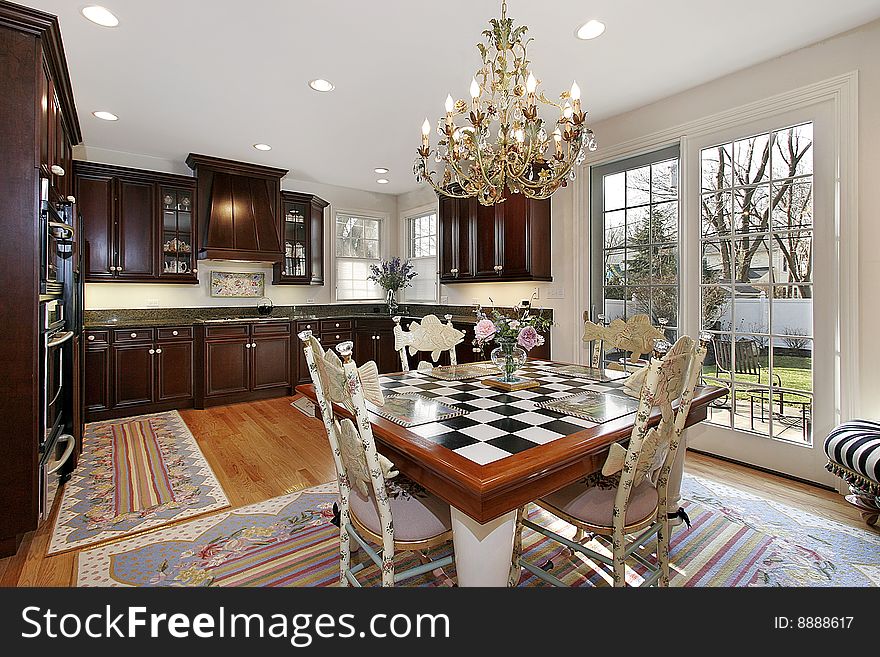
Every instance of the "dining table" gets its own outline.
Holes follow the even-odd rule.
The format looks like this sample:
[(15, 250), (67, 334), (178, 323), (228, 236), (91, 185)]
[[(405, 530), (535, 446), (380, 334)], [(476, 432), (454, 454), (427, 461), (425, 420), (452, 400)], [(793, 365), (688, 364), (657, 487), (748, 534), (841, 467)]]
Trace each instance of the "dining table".
[[(381, 375), (379, 381), (387, 401), (396, 397), (435, 401), (456, 414), (434, 421), (403, 422), (380, 407), (371, 408), (371, 425), (378, 450), (392, 461), (399, 472), (450, 504), (456, 568), (459, 586), (506, 586), (510, 569), (517, 509), (601, 469), (613, 442), (626, 443), (634, 426), (635, 412), (625, 403), (607, 418), (555, 410), (554, 403), (588, 391), (614, 405), (625, 401), (623, 383), (627, 374), (566, 363), (529, 359), (517, 375), (537, 381), (537, 388), (507, 391), (482, 383), (491, 377), (488, 364), (485, 376), (452, 379), (440, 378), (430, 371), (412, 371)], [(686, 420), (686, 428), (706, 419), (710, 403), (728, 393), (722, 387), (698, 386)], [(667, 513), (675, 513), (679, 509), (681, 481), (686, 450), (685, 429), (670, 477)], [(317, 402), (313, 384), (298, 385), (296, 391)], [(650, 423), (660, 422), (659, 409), (654, 410)], [(336, 414), (350, 415), (342, 406), (334, 405)]]

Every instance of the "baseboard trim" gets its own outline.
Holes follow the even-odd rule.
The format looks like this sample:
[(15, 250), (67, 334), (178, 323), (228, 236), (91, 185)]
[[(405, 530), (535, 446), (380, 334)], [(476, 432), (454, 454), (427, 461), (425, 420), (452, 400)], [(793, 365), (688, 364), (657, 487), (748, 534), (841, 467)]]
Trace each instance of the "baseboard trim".
[(696, 453), (705, 456), (745, 467), (750, 469), (777, 476), (784, 479), (812, 486), (824, 490), (836, 493), (839, 493), (835, 488), (798, 477), (734, 459), (727, 457), (688, 447), (687, 451)]

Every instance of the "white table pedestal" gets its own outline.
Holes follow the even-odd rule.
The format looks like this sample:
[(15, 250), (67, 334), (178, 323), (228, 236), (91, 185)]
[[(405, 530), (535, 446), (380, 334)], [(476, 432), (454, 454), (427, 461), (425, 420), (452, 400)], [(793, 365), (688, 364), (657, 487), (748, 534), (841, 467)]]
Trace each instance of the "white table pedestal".
[(485, 524), (480, 524), (467, 515), (453, 507), (451, 513), (456, 569), (459, 587), (506, 587), (511, 563), (516, 516), (515, 510)]

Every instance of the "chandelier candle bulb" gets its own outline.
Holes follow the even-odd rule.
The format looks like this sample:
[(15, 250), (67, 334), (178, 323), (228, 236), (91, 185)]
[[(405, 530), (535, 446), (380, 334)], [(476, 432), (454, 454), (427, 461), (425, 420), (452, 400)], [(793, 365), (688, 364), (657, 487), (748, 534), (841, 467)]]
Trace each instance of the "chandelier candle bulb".
[(562, 146), (561, 144), (562, 136), (560, 131), (558, 127), (553, 133), (553, 137), (555, 144), (555, 151), (557, 160), (562, 158)]
[(453, 118), (454, 101), (451, 95), (452, 94), (448, 94), (445, 102), (446, 116), (446, 121), (447, 127), (452, 127), (453, 123)]
[(576, 81), (572, 85), (570, 92), (570, 96), (572, 100), (574, 113), (579, 114), (581, 109), (580, 101), (581, 95), (581, 91)]
[(422, 136), (422, 143), (424, 148), (428, 150), (429, 144), (430, 124), (428, 119), (426, 118), (421, 128)]

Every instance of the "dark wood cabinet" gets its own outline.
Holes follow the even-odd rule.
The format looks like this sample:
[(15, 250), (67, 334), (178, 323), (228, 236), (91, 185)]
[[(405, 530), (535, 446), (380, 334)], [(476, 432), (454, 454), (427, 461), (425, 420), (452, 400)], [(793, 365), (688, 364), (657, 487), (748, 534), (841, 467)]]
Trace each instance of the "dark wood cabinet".
[(195, 180), (186, 177), (88, 162), (78, 161), (74, 163), (75, 184), (78, 209), (82, 217), (85, 254), (86, 281), (189, 283), (198, 282), (195, 264)]
[(464, 199), (441, 197), (439, 204), (439, 239), (438, 260), (440, 264), (440, 282), (446, 284), (489, 281), (551, 281), (550, 200), (533, 200), (518, 194), (505, 194), (505, 202), (485, 207), (472, 198)]
[(193, 406), (194, 393), (194, 347), (192, 326), (161, 328), (129, 328), (109, 330), (99, 329), (85, 331), (84, 368), (84, 412), (86, 422)]
[(324, 285), (324, 209), (330, 204), (314, 195), (285, 191), (281, 191), (282, 209), (282, 246), (284, 250), (284, 259), (274, 266), (273, 285)]
[(398, 353), (394, 348), (393, 321), (389, 318), (369, 318), (367, 319), (357, 319), (354, 335), (354, 358), (359, 365), (370, 360), (376, 362), (379, 373), (389, 373), (401, 371), (402, 367)]
[(224, 403), (231, 403), (286, 394), (291, 391), (291, 322), (256, 322), (251, 324), (245, 323), (201, 326), (197, 327), (203, 346), (195, 369), (202, 374), (201, 385), (197, 391), (195, 404), (199, 408)]

